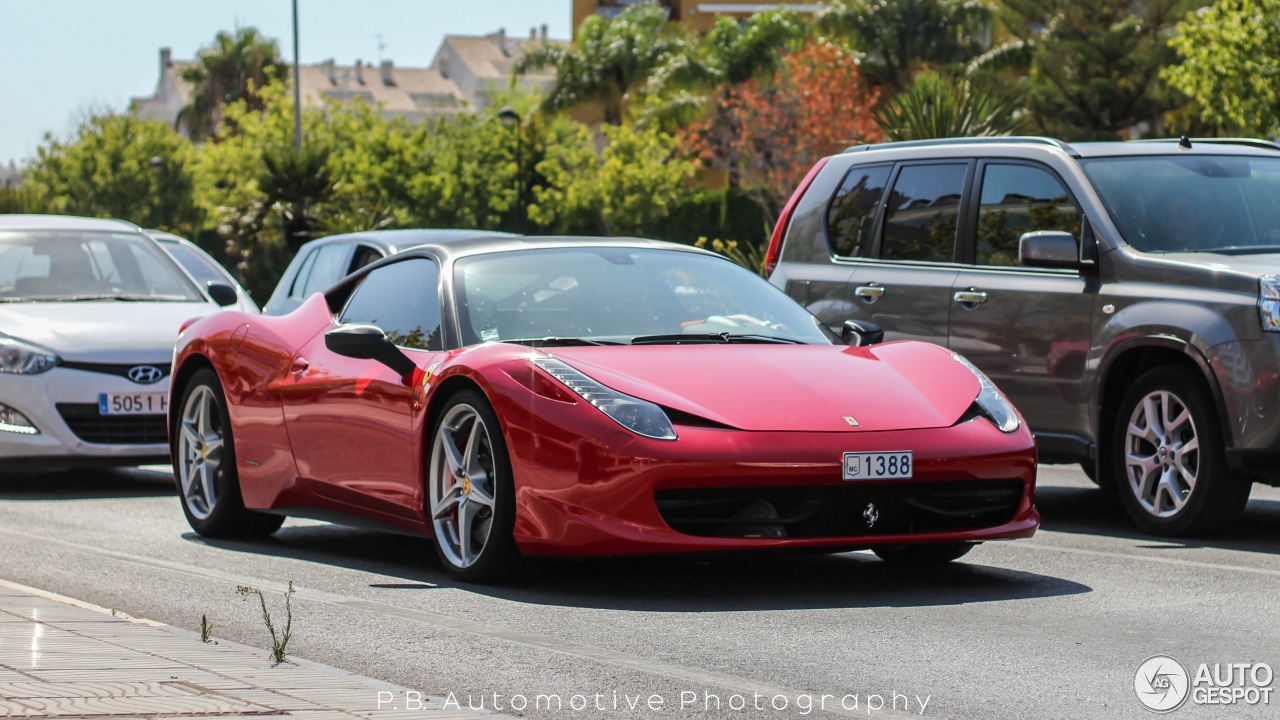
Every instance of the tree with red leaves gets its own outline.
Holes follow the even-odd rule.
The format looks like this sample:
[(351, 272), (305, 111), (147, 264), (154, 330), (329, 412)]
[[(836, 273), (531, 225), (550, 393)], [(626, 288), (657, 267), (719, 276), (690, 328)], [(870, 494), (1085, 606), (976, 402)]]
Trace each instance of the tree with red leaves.
[(814, 39), (798, 51), (788, 54), (774, 74), (721, 88), (712, 113), (683, 132), (684, 147), (711, 168), (728, 170), (731, 184), (742, 185), (763, 208), (770, 225), (805, 174), (818, 159), (839, 152), (851, 145), (882, 140), (882, 132), (871, 114), (879, 95), (863, 81), (856, 59), (830, 42)]

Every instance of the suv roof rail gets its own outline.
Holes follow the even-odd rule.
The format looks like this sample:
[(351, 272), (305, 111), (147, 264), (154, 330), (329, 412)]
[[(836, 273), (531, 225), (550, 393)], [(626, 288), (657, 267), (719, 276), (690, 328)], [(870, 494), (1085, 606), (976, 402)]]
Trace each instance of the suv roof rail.
[(1054, 138), (1038, 136), (985, 136), (981, 137), (961, 137), (928, 139), (867, 144), (852, 146), (846, 149), (845, 153), (865, 151), (876, 149), (924, 147), (955, 145), (975, 145), (1017, 143), (1025, 143), (1051, 146), (1064, 151), (1073, 156), (1079, 157), (1079, 153), (1070, 144)]
[[(1220, 138), (1187, 138), (1192, 145), (1199, 143), (1225, 145), (1236, 145), (1276, 151), (1280, 151), (1280, 144), (1272, 141), (1253, 138), (1234, 137)], [(1170, 142), (1177, 143), (1181, 140), (1177, 138), (1153, 138), (1133, 141), (1148, 143)]]

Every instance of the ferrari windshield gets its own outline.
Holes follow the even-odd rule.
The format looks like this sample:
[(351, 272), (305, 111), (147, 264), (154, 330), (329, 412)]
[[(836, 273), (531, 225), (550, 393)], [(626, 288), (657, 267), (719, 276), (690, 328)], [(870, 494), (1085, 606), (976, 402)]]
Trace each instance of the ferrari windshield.
[(126, 232), (78, 231), (41, 231), (0, 231), (0, 302), (42, 301), (133, 300), (190, 302), (202, 300), (191, 283), (158, 246), (140, 235)]
[(546, 344), (618, 343), (759, 342), (832, 344), (833, 339), (812, 314), (758, 276), (723, 258), (682, 251), (617, 247), (573, 247), (495, 253), (462, 258), (455, 265), (455, 289), (464, 344), (494, 341), (539, 341)]
[(1280, 159), (1266, 157), (1184, 155), (1170, 156), (1097, 158), (1081, 161), (1127, 243), (1145, 252), (1213, 252), (1236, 254), (1280, 251), (1280, 170)]

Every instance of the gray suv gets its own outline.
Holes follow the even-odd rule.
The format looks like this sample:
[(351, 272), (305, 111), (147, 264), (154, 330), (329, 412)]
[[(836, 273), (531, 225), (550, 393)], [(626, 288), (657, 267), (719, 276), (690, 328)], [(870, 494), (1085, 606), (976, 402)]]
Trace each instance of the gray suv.
[(1144, 531), (1165, 535), (1207, 534), (1226, 528), (1242, 511), (1254, 480), (1280, 486), (1280, 145), (1256, 140), (1201, 139), (1069, 144), (1046, 138), (973, 138), (860, 146), (820, 161), (784, 208), (766, 257), (771, 281), (840, 333), (846, 322), (878, 325), (889, 340), (917, 338), (949, 347), (985, 371), (1018, 407), (1037, 436), (1042, 463), (1079, 463), (1100, 486), (1117, 488), (1127, 511)]

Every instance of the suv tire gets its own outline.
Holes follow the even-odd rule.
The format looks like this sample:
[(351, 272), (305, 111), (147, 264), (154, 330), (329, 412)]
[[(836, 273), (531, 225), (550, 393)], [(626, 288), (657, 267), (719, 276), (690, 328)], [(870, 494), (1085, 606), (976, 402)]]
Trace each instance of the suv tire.
[(1227, 469), (1220, 425), (1209, 393), (1200, 377), (1188, 367), (1164, 366), (1145, 372), (1131, 385), (1118, 406), (1111, 444), (1112, 473), (1125, 509), (1140, 528), (1149, 533), (1168, 536), (1190, 536), (1212, 534), (1222, 530), (1240, 516), (1252, 485), (1247, 479), (1232, 476)]

